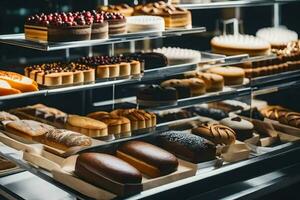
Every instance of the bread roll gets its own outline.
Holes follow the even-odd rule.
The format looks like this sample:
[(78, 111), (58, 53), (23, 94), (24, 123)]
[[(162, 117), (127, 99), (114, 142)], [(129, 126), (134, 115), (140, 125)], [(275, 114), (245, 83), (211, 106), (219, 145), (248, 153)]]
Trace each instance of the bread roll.
[(236, 133), (230, 128), (229, 127), (218, 124), (210, 123), (201, 123), (203, 124), (199, 124), (197, 128), (192, 129), (192, 133), (196, 135), (198, 135), (212, 142), (217, 145), (218, 144), (222, 144), (229, 145), (235, 142), (235, 135)]
[(49, 131), (54, 129), (54, 127), (52, 126), (31, 120), (16, 120), (18, 121), (14, 121), (8, 122), (5, 126), (5, 130), (18, 136), (31, 140), (35, 137), (40, 136), (45, 134)]
[[(142, 176), (139, 171), (132, 166), (126, 162), (116, 157), (107, 154), (97, 153), (83, 153), (78, 156), (75, 167), (75, 174), (79, 177), (85, 181), (97, 186), (113, 192), (114, 190), (115, 182), (123, 184), (135, 184), (140, 184), (142, 180)], [(136, 193), (141, 191), (142, 187), (136, 187), (132, 185), (131, 189), (131, 193)], [(130, 186), (128, 185), (128, 189)]]
[(54, 129), (49, 131), (43, 135), (37, 137), (35, 140), (48, 146), (63, 150), (66, 150), (71, 147), (87, 146), (91, 146), (92, 143), (91, 138), (81, 134), (72, 131), (61, 129)]
[(153, 178), (169, 174), (177, 170), (178, 165), (178, 161), (176, 157), (170, 153), (162, 149), (151, 144), (140, 141), (130, 141), (120, 146), (117, 151), (117, 157), (118, 157), (134, 166), (141, 172), (149, 177)]
[(99, 137), (106, 136), (108, 135), (108, 131), (107, 126), (106, 124), (97, 120), (91, 118), (79, 116), (77, 115), (69, 115), (67, 120), (67, 124), (66, 125), (67, 129), (77, 132), (79, 132), (90, 137)]
[(211, 142), (199, 136), (193, 135), (186, 131), (168, 131), (158, 135), (158, 141), (161, 147), (173, 153), (178, 157), (183, 159), (194, 163), (198, 163), (207, 161), (215, 159), (216, 153), (216, 149), (215, 145)]
[(8, 82), (11, 87), (18, 90), (22, 92), (27, 92), (36, 91), (38, 90), (38, 86), (36, 82), (33, 80), (29, 78), (13, 72), (8, 72), (0, 70), (0, 80), (3, 80)]

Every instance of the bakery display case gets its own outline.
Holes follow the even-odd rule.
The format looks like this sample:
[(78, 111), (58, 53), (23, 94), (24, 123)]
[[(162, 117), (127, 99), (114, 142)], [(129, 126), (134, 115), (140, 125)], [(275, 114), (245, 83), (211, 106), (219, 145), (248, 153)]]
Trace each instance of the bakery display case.
[(46, 2), (40, 2), (38, 8), (21, 4), (16, 8), (6, 3), (7, 15), (21, 16), (21, 20), (16, 20), (14, 31), (8, 25), (0, 34), (1, 67), (0, 72), (0, 197), (10, 199), (43, 199), (46, 192), (51, 199), (163, 199), (167, 198), (182, 199), (242, 198), (259, 199), (299, 184), (299, 170), (300, 108), (297, 102), (299, 98), (300, 57), (299, 28), (290, 13), (300, 6), (298, 1), (258, 1), (254, 0), (244, 1), (189, 1), (137, 1), (133, 3), (124, 1), (91, 1), (85, 5), (81, 2), (48, 2), (49, 10), (45, 10)]

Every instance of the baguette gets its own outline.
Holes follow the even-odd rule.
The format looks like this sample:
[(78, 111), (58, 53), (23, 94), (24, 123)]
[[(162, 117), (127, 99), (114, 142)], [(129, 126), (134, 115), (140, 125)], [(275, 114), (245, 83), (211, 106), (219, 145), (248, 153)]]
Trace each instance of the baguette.
[(4, 80), (0, 80), (0, 96), (10, 95), (13, 94), (17, 94), (21, 93), (21, 91), (17, 89), (12, 88), (10, 84), (6, 81)]
[(11, 87), (18, 90), (22, 92), (27, 92), (36, 91), (38, 90), (38, 86), (36, 82), (33, 80), (25, 76), (21, 75), (17, 73), (4, 71), (0, 70), (0, 80), (3, 80), (8, 82)]

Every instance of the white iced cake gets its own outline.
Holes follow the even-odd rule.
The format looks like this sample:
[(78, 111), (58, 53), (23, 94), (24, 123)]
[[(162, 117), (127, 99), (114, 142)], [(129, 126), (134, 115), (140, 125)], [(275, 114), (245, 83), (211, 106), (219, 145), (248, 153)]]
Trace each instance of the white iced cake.
[(154, 16), (132, 16), (126, 18), (127, 20), (127, 31), (133, 33), (131, 32), (136, 32), (155, 31), (164, 31), (165, 29), (165, 25), (164, 20), (162, 17)]
[(154, 49), (153, 52), (164, 54), (167, 57), (169, 65), (173, 65), (189, 63), (195, 63), (200, 62), (201, 58), (201, 54), (199, 51), (188, 49), (184, 49), (176, 47), (164, 47), (162, 48)]
[(269, 42), (273, 48), (284, 48), (289, 42), (298, 40), (298, 34), (294, 31), (289, 30), (283, 27), (270, 27), (268, 28), (263, 28), (258, 30), (256, 34), (256, 36), (265, 40)]
[(237, 35), (223, 35), (214, 37), (211, 41), (212, 50), (216, 53), (228, 55), (249, 54), (250, 56), (254, 56), (265, 55), (270, 53), (271, 45), (266, 41), (257, 37), (250, 35), (245, 35), (239, 34)]

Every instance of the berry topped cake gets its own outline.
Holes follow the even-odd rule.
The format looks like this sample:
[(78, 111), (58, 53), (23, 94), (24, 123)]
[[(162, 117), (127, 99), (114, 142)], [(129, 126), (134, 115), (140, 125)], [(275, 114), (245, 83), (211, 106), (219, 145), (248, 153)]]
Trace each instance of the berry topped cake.
[(91, 36), (91, 26), (93, 22), (93, 16), (89, 17), (86, 13), (81, 12), (77, 12), (73, 13), (69, 12), (70, 13), (51, 13), (46, 15), (45, 13), (33, 15), (35, 16), (28, 17), (25, 23), (25, 38), (29, 40), (47, 41), (56, 42), (74, 41), (83, 40), (89, 40)]
[(127, 32), (126, 27), (126, 20), (125, 16), (120, 13), (102, 12), (100, 13), (103, 13), (104, 20), (108, 22), (109, 26), (109, 35), (118, 34), (126, 33)]

